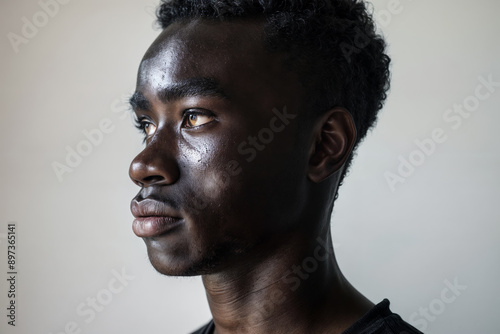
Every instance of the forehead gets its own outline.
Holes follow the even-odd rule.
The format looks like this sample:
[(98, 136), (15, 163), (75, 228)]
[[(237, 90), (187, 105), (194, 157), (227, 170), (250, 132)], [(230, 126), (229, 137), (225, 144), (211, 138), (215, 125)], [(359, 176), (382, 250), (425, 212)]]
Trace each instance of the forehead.
[(279, 99), (274, 103), (297, 103), (297, 101), (280, 101), (290, 98), (285, 98), (292, 90), (296, 99), (300, 94), (301, 88), (296, 74), (291, 72), (285, 65), (280, 54), (268, 52), (264, 47), (263, 34), (264, 22), (257, 20), (241, 20), (226, 22), (216, 22), (204, 20), (194, 20), (186, 22), (177, 22), (166, 28), (153, 43), (146, 53), (140, 65), (137, 85), (140, 90), (152, 94), (176, 83), (199, 78), (210, 78), (218, 82), (231, 97), (236, 98), (242, 94), (253, 95), (258, 94), (260, 99)]

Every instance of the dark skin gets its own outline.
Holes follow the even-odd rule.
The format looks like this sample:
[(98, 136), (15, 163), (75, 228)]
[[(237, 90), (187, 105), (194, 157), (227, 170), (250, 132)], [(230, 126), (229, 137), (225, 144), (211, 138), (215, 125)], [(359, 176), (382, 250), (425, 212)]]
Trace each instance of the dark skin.
[[(144, 239), (151, 263), (161, 273), (168, 275), (202, 275), (217, 334), (236, 333), (341, 333), (372, 308), (373, 304), (353, 288), (341, 273), (335, 259), (330, 234), (331, 209), (343, 166), (355, 143), (356, 133), (352, 118), (344, 108), (336, 107), (312, 117), (305, 103), (304, 90), (297, 76), (285, 66), (281, 55), (266, 51), (262, 41), (263, 23), (257, 20), (240, 20), (222, 23), (194, 20), (175, 23), (163, 31), (147, 52), (141, 64), (132, 104), (146, 134), (146, 147), (131, 163), (130, 176), (142, 189), (132, 202), (135, 233)], [(241, 146), (251, 147), (251, 141), (266, 128), (275, 129), (271, 140), (258, 141), (253, 159), (241, 152)], [(273, 109), (289, 116), (283, 121)], [(305, 267), (305, 258), (317, 259)]]

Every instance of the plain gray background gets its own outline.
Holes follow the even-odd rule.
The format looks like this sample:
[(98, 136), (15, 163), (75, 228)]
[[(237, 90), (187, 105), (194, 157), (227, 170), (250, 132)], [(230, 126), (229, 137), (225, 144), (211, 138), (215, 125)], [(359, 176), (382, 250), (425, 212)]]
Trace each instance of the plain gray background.
[[(72, 0), (45, 17), (38, 1), (0, 1), (1, 142), (0, 273), (1, 333), (62, 333), (76, 324), (82, 333), (188, 333), (209, 320), (210, 316), (200, 278), (169, 278), (157, 274), (149, 264), (143, 242), (132, 234), (129, 202), (138, 190), (128, 178), (128, 165), (141, 148), (141, 136), (133, 126), (124, 102), (134, 90), (136, 70), (142, 55), (159, 32), (153, 29), (153, 11), (157, 1), (121, 0)], [(499, 224), (499, 123), (500, 87), (480, 90), (482, 101), (474, 97), (481, 76), (500, 83), (499, 2), (491, 0), (470, 1), (444, 0), (373, 0), (379, 26), (387, 38), (393, 63), (392, 89), (377, 126), (361, 146), (351, 172), (340, 192), (332, 223), (338, 261), (348, 279), (374, 303), (389, 297), (393, 310), (427, 333), (498, 333), (500, 229)], [(7, 326), (6, 229), (9, 222), (17, 222), (18, 236), (17, 327)], [(65, 163), (68, 148), (86, 150), (88, 154), (59, 180), (53, 169), (54, 162)], [(402, 159), (411, 159), (419, 165), (392, 189), (386, 180), (387, 173), (397, 173)], [(10, 32), (22, 36), (23, 18), (41, 25), (16, 51), (9, 40)], [(426, 142), (437, 128), (442, 140), (427, 156), (420, 153), (416, 141)], [(89, 148), (84, 133), (105, 124), (108, 133)], [(472, 112), (458, 118), (447, 110), (465, 103)], [(129, 277), (120, 283), (114, 277), (124, 270)], [(462, 286), (457, 291), (447, 290), (449, 283)], [(98, 303), (94, 312), (88, 304), (94, 298)]]

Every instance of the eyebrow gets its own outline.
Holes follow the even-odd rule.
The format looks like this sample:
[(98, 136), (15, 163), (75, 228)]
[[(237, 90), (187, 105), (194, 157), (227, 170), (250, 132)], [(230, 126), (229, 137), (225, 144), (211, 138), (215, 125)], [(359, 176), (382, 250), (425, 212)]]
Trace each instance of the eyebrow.
[[(228, 95), (223, 91), (218, 82), (212, 78), (192, 78), (185, 81), (175, 83), (161, 90), (158, 94), (158, 98), (165, 103), (170, 102), (184, 98), (196, 96), (217, 97), (224, 99), (229, 100)], [(145, 97), (143, 93), (136, 91), (129, 100), (131, 107), (135, 110), (151, 110), (151, 102)]]
[(136, 91), (129, 100), (129, 103), (133, 110), (141, 110), (148, 111), (152, 109), (149, 101), (141, 92), (137, 91)]

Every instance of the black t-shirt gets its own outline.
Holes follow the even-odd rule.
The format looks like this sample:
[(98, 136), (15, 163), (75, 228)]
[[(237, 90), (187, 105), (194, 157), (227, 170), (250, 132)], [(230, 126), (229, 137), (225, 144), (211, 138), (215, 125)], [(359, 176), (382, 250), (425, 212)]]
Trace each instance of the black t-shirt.
[[(390, 301), (385, 299), (375, 306), (360, 319), (344, 332), (342, 334), (421, 334), (423, 333), (407, 323), (398, 315), (390, 311), (389, 307)], [(191, 334), (213, 334), (215, 326), (213, 320), (206, 325)]]

